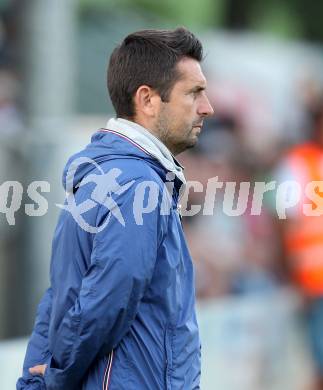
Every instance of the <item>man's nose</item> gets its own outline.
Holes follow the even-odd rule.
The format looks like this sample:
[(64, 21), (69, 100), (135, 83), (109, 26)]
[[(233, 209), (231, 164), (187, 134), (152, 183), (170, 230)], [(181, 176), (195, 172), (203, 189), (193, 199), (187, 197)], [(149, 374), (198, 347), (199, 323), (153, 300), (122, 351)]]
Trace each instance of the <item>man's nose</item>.
[(206, 95), (205, 95), (203, 100), (199, 106), (198, 109), (198, 115), (203, 116), (205, 117), (210, 116), (214, 114), (214, 111)]

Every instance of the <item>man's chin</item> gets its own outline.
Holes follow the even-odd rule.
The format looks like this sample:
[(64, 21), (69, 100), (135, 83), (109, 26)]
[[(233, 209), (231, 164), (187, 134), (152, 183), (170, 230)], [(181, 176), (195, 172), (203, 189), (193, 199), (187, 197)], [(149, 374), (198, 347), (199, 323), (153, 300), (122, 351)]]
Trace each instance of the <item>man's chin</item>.
[(188, 141), (186, 144), (186, 148), (184, 149), (190, 149), (195, 147), (198, 143), (198, 136), (195, 136), (193, 137), (189, 140)]
[(188, 141), (191, 141), (191, 143), (194, 147), (197, 144), (199, 139), (200, 133), (201, 132), (199, 128), (198, 132), (196, 132), (196, 133), (192, 135), (191, 139)]

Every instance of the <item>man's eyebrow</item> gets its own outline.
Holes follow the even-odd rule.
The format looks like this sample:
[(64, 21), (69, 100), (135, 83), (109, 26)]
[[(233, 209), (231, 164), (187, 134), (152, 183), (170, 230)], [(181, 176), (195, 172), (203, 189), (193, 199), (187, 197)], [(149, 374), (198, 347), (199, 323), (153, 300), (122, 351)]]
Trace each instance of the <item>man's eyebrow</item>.
[(192, 88), (188, 91), (191, 92), (198, 92), (202, 91), (206, 89), (206, 86), (196, 86)]

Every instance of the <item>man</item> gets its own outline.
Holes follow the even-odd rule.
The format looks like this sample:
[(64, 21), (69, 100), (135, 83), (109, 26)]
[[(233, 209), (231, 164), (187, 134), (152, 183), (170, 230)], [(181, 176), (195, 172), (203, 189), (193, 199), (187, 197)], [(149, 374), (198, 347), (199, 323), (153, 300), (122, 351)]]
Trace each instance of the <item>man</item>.
[[(106, 129), (99, 130), (85, 149), (70, 159), (65, 170), (64, 181), (69, 195), (54, 236), (51, 266), (51, 285), (40, 303), (34, 328), (26, 353), (23, 376), (17, 383), (17, 389), (110, 389), (199, 389), (200, 367), (200, 344), (195, 312), (194, 276), (191, 259), (185, 242), (178, 212), (179, 191), (185, 182), (182, 168), (173, 156), (195, 145), (205, 117), (214, 113), (205, 93), (206, 81), (201, 69), (202, 47), (198, 39), (183, 27), (170, 31), (145, 30), (131, 34), (112, 52), (108, 72), (108, 90), (118, 118), (109, 120)], [(163, 200), (168, 192), (168, 203)]]

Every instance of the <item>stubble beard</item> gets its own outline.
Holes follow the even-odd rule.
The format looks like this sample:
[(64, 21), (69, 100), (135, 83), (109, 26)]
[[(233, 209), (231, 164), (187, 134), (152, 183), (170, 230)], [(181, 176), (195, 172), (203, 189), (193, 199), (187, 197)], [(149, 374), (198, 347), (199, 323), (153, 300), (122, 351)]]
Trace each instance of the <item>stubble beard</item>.
[(157, 121), (156, 126), (158, 137), (168, 148), (172, 153), (175, 156), (180, 153), (186, 150), (195, 146), (197, 141), (198, 140), (192, 140), (191, 138), (194, 130), (191, 126), (187, 126), (187, 131), (183, 132), (186, 136), (181, 139), (174, 139), (174, 135), (172, 131), (170, 118), (164, 110), (162, 110)]
[(158, 118), (156, 126), (158, 137), (166, 146), (169, 139), (169, 122), (163, 112), (161, 112), (159, 118)]

